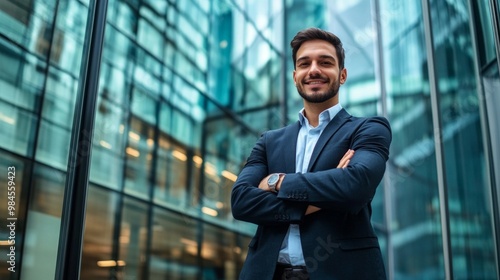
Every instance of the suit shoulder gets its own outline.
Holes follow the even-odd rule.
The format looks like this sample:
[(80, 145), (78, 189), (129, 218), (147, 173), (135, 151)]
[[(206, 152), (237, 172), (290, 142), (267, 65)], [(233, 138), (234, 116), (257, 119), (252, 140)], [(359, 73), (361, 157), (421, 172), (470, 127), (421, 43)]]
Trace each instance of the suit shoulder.
[(352, 122), (361, 124), (365, 123), (369, 124), (378, 123), (382, 124), (390, 128), (390, 124), (387, 118), (386, 118), (382, 116), (378, 116), (362, 117), (354, 117), (354, 116), (349, 119), (352, 121)]
[(287, 129), (298, 125), (298, 122), (292, 124), (290, 124), (286, 126), (280, 128), (268, 130), (262, 133), (262, 135), (267, 134), (269, 136), (275, 136), (282, 135)]

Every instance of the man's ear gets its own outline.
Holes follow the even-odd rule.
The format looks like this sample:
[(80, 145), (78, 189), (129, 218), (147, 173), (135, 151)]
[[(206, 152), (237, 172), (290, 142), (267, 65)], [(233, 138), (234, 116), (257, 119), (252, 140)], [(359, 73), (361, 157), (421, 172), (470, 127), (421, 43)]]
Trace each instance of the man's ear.
[(293, 79), (295, 86), (297, 86), (297, 85), (296, 76), (295, 78), (296, 74), (296, 73), (295, 69), (292, 73)]
[(343, 68), (340, 73), (340, 84), (344, 84), (346, 82), (347, 78), (347, 69), (345, 68)]

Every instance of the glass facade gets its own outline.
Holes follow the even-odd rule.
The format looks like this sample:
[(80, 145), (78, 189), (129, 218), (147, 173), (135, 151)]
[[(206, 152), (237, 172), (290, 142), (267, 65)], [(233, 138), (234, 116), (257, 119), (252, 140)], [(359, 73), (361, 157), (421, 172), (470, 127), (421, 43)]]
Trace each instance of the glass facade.
[(344, 42), (349, 81), (340, 89), (340, 102), (351, 114), (361, 116), (382, 115), (390, 120), (394, 135), (386, 174), (372, 203), (374, 226), (380, 238), (389, 279), (499, 279), (500, 233), (500, 114), (496, 108), (500, 103), (500, 0), (403, 1), (383, 0), (332, 1), (318, 0), (177, 0), (109, 0), (106, 5), (105, 33), (101, 55), (95, 111), (81, 118), (95, 117), (93, 132), (77, 131), (74, 118), (79, 116), (80, 89), (89, 79), (82, 70), (89, 62), (85, 52), (95, 2), (86, 0), (1, 0), (0, 7), (0, 164), (3, 174), (0, 178), (0, 279), (54, 279), (59, 266), (61, 219), (68, 210), (64, 200), (71, 171), (83, 166), (74, 162), (71, 141), (76, 134), (87, 133), (90, 162), (86, 201), (81, 259), (76, 256), (70, 262), (81, 261), (81, 279), (237, 279), (255, 226), (234, 220), (229, 207), (230, 189), (255, 142), (263, 131), (295, 122), (303, 103), (293, 87), (290, 41), (299, 29), (316, 25), (336, 33)]

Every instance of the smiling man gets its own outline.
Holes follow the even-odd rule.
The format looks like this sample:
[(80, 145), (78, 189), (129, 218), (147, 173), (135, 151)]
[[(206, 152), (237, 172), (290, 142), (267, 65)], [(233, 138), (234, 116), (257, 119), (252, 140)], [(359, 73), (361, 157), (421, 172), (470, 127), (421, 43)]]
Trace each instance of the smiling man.
[(382, 117), (360, 118), (349, 115), (339, 102), (339, 88), (347, 80), (347, 71), (344, 67), (344, 51), (340, 39), (332, 33), (316, 28), (310, 28), (298, 32), (291, 43), (294, 65), (293, 78), (298, 92), (303, 100), (304, 107), (299, 113), (298, 122), (280, 129), (265, 132), (257, 142), (233, 187), (231, 199), (233, 216), (237, 219), (257, 224), (257, 231), (249, 246), (248, 255), (239, 279), (263, 280), (281, 279), (387, 279), (378, 241), (371, 224), (371, 202), (384, 173), (391, 140), (391, 131), (388, 121)]

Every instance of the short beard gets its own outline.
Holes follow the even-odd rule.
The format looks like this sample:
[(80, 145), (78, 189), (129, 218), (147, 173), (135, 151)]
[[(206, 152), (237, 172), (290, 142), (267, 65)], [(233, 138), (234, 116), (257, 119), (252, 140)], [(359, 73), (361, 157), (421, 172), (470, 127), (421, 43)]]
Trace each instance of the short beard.
[(340, 85), (340, 81), (338, 80), (328, 88), (326, 92), (313, 94), (314, 95), (308, 95), (298, 87), (297, 86), (297, 90), (301, 97), (306, 101), (310, 103), (322, 103), (329, 100), (334, 97), (338, 94)]

